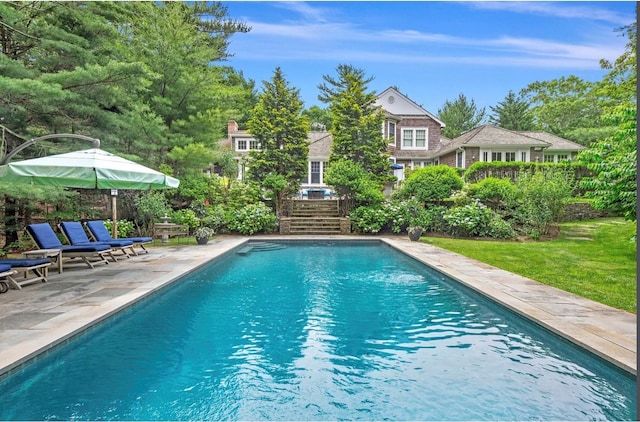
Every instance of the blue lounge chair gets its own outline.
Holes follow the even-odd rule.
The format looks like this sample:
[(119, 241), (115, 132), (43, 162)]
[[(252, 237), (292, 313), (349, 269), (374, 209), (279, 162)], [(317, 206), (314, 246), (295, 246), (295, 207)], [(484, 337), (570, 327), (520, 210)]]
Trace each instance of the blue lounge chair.
[[(113, 240), (109, 242), (96, 242), (89, 239), (81, 223), (79, 222), (60, 222), (59, 227), (71, 245), (77, 246), (99, 244), (105, 244), (111, 247), (112, 251), (120, 251), (122, 256), (129, 258), (130, 256), (126, 251), (128, 248), (135, 255), (133, 251), (133, 242), (125, 240)], [(116, 255), (112, 255), (113, 261), (117, 261)]]
[(9, 286), (8, 282), (11, 283), (13, 278), (9, 278), (16, 273), (9, 264), (0, 264), (0, 293), (4, 293), (9, 290)]
[[(115, 240), (127, 240), (133, 242), (134, 247), (137, 246), (147, 253), (148, 251), (144, 245), (153, 242), (153, 237), (130, 237), (115, 239), (114, 240), (102, 220), (95, 220), (93, 221), (88, 221), (84, 224), (95, 241), (108, 243)], [(135, 255), (139, 254), (132, 248)]]
[(58, 238), (52, 228), (48, 223), (29, 224), (26, 228), (27, 233), (33, 238), (39, 249), (49, 249), (47, 250), (57, 249), (62, 251), (62, 257), (67, 257), (71, 258), (80, 257), (90, 268), (94, 268), (93, 263), (87, 258), (94, 257), (99, 258), (99, 262), (109, 263), (105, 256), (108, 256), (115, 260), (113, 256), (111, 247), (106, 244), (97, 244), (76, 246), (70, 245), (63, 245)]
[(34, 258), (32, 259), (0, 259), (0, 266), (8, 266), (19, 274), (23, 273), (22, 277), (8, 275), (7, 279), (10, 285), (17, 289), (22, 289), (22, 285), (34, 283), (39, 281), (44, 282), (48, 282), (48, 268), (51, 264), (51, 260), (48, 258)]

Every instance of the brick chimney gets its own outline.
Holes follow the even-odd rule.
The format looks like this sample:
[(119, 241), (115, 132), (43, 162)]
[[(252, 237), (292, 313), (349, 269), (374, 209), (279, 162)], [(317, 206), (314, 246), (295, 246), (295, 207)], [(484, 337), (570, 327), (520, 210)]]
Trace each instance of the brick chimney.
[(235, 132), (239, 131), (239, 127), (236, 121), (232, 120), (231, 119), (228, 123), (228, 132), (229, 134)]

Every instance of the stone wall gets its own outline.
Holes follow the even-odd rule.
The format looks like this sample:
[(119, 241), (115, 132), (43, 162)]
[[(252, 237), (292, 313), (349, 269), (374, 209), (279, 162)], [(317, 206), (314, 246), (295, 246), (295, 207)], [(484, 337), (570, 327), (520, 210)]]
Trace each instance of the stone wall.
[(565, 206), (564, 214), (558, 220), (559, 222), (578, 221), (617, 216), (610, 212), (594, 209), (590, 203), (582, 202), (578, 202), (576, 203), (570, 203)]

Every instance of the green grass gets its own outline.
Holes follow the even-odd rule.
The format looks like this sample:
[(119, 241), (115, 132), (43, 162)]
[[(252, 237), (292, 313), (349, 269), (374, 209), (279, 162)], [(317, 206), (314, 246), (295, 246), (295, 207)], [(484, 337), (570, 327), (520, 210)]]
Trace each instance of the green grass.
[(561, 223), (559, 237), (550, 241), (526, 242), (515, 242), (455, 239), (424, 236), (421, 241), (437, 246), (578, 295), (616, 308), (635, 313), (637, 312), (637, 287), (636, 242), (631, 239), (636, 230), (636, 224), (617, 218)]

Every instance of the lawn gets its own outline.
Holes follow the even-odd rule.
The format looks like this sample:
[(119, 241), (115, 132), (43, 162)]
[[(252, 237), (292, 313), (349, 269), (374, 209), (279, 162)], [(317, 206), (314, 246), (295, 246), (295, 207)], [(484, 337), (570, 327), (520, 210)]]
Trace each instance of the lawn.
[(631, 240), (636, 230), (636, 224), (616, 218), (564, 223), (560, 224), (560, 237), (549, 241), (514, 242), (456, 239), (422, 236), (421, 241), (437, 246), (581, 296), (616, 308), (635, 313), (637, 312), (637, 283), (636, 242)]

